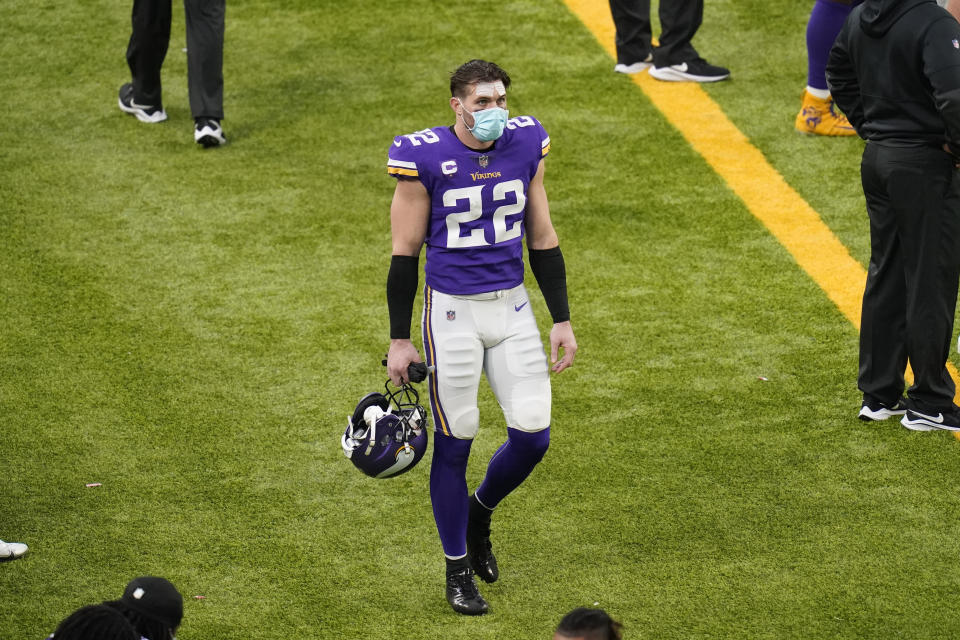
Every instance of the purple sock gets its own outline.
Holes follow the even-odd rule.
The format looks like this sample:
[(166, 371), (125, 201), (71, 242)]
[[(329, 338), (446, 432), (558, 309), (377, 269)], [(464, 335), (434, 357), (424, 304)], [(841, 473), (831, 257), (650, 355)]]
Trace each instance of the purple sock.
[(475, 493), (480, 503), (490, 509), (495, 508), (503, 498), (520, 485), (529, 475), (545, 454), (549, 445), (549, 427), (541, 431), (532, 433), (508, 428), (508, 440), (495, 452), (490, 461), (484, 479)]
[(466, 533), (469, 507), (466, 477), (466, 471), (472, 440), (462, 440), (435, 431), (433, 457), (430, 475), (430, 493), (434, 515), (444, 554), (450, 558), (457, 558), (466, 555)]
[(808, 86), (818, 89), (827, 90), (825, 70), (831, 48), (847, 17), (858, 2), (848, 5), (828, 0), (816, 0), (806, 27), (806, 38), (808, 57)]

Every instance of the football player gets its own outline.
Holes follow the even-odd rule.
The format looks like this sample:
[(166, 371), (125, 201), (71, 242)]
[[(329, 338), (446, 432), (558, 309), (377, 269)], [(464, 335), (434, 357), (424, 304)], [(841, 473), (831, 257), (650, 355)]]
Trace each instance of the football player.
[[(564, 260), (551, 219), (544, 184), (544, 162), (551, 142), (540, 122), (528, 115), (509, 118), (507, 108), (508, 74), (494, 63), (474, 59), (454, 71), (450, 81), (452, 126), (439, 126), (396, 137), (388, 154), (388, 173), (397, 179), (391, 207), (392, 259), (386, 283), (391, 337), (387, 373), (395, 386), (407, 381), (407, 366), (422, 359), (410, 339), (411, 314), (418, 285), (420, 247), (427, 244), (422, 335), (427, 364), (435, 368), (427, 380), (436, 433), (429, 486), (433, 510), (446, 561), (446, 598), (456, 612), (471, 615), (484, 614), (489, 608), (475, 585), (474, 572), (487, 582), (497, 581), (499, 571), (489, 538), (491, 514), (500, 501), (523, 482), (548, 449), (551, 408), (550, 370), (558, 374), (572, 364), (578, 346), (570, 323)], [(465, 475), (471, 444), (479, 428), (477, 396), (481, 372), (485, 373), (507, 421), (507, 441), (493, 454), (482, 483), (469, 495)], [(550, 367), (524, 285), (523, 243), (532, 269), (554, 322), (550, 334)]]

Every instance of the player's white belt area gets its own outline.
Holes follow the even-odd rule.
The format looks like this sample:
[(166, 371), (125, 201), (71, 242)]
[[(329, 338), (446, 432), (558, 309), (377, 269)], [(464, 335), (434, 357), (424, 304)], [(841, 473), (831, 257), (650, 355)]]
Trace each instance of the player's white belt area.
[(508, 296), (513, 289), (506, 289), (502, 290), (498, 290), (476, 294), (460, 295), (456, 295), (450, 294), (452, 297), (467, 300), (490, 300), (501, 299)]

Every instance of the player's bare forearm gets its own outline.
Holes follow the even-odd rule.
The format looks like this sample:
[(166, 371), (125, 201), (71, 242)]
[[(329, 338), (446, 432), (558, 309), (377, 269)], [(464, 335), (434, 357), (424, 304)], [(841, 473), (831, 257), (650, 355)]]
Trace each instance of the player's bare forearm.
[(410, 339), (392, 339), (390, 345), (387, 356), (387, 365), (388, 375), (393, 385), (398, 386), (409, 381), (408, 376), (408, 368), (411, 363), (416, 362), (423, 362), (416, 348)]
[(555, 323), (552, 328), (550, 334), (551, 356), (551, 369), (554, 373), (558, 373), (571, 366), (572, 366), (578, 347), (570, 321)]

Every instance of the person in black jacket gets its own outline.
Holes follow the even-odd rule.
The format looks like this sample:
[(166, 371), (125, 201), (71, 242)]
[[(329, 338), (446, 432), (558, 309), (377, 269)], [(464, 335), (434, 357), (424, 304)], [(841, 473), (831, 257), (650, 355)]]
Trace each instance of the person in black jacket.
[[(933, 0), (867, 0), (850, 14), (831, 51), (827, 67), (827, 81), (834, 100), (861, 137), (867, 140), (860, 169), (870, 223), (871, 254), (862, 310), (858, 385), (864, 396), (859, 418), (868, 421), (903, 415), (901, 422), (907, 429), (960, 431), (960, 408), (954, 404), (955, 384), (945, 367), (950, 347), (960, 274), (960, 180), (956, 170), (960, 148), (960, 24)], [(904, 374), (908, 359), (915, 379), (903, 400)]]

